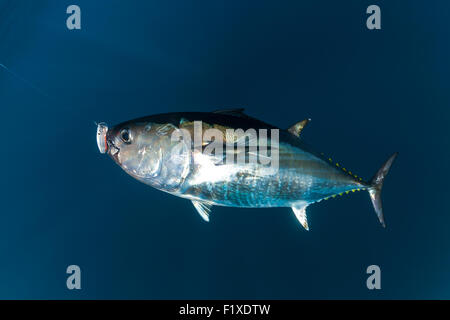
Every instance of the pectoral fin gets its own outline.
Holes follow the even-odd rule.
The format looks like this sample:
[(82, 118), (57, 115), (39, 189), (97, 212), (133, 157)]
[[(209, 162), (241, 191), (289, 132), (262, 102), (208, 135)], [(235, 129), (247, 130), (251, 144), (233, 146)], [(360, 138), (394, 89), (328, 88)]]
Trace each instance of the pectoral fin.
[(162, 136), (167, 135), (170, 131), (177, 130), (179, 129), (174, 125), (172, 123), (168, 123), (163, 125), (162, 125), (156, 130), (157, 135)]
[(299, 204), (292, 207), (292, 209), (296, 217), (303, 227), (307, 230), (309, 230), (306, 213), (306, 208), (308, 204)]
[(193, 200), (192, 201), (192, 202), (195, 208), (203, 219), (207, 222), (209, 222), (209, 214), (211, 210), (212, 204), (208, 203), (209, 202), (204, 202)]
[(298, 122), (289, 128), (288, 131), (294, 135), (298, 137), (299, 137), (301, 132), (306, 125), (312, 120), (310, 119), (306, 119), (299, 122)]

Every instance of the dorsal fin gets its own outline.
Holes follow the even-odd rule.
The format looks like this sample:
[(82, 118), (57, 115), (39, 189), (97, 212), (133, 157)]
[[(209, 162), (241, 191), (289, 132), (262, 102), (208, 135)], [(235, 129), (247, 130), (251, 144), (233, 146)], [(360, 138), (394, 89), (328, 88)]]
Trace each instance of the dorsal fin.
[(299, 122), (298, 122), (289, 128), (288, 131), (294, 135), (298, 137), (299, 137), (301, 132), (306, 125), (312, 120), (308, 118), (308, 119), (303, 120)]
[(243, 108), (238, 108), (234, 109), (230, 109), (216, 110), (211, 113), (231, 115), (244, 118), (248, 117), (244, 112), (245, 109)]

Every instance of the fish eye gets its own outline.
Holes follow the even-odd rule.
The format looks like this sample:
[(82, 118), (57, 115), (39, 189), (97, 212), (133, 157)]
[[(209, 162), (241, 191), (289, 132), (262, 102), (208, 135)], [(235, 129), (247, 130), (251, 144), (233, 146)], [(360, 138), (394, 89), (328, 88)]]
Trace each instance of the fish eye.
[(121, 130), (120, 135), (121, 139), (126, 143), (130, 143), (131, 141), (130, 133), (128, 128), (126, 128)]

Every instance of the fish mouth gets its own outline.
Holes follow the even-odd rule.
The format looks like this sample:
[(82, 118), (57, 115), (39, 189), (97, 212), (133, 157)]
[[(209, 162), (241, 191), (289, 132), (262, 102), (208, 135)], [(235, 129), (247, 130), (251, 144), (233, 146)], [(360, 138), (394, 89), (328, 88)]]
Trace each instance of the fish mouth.
[(111, 156), (115, 156), (119, 153), (120, 149), (121, 148), (117, 147), (111, 139), (108, 138), (106, 139), (109, 153)]
[(99, 151), (103, 154), (107, 153), (109, 155), (119, 164), (118, 154), (119, 155), (120, 148), (114, 144), (114, 133), (115, 131), (113, 127), (110, 131), (106, 123), (102, 122), (97, 124), (97, 144)]
[(103, 122), (97, 124), (97, 135), (96, 135), (98, 150), (99, 148), (100, 153), (104, 154), (108, 151), (108, 147), (109, 145), (107, 141), (108, 126)]

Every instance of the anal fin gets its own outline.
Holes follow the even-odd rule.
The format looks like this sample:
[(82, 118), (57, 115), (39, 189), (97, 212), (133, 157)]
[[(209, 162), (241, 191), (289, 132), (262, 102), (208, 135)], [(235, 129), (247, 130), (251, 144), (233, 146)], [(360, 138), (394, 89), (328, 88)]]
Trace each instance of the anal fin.
[(205, 202), (200, 201), (192, 200), (192, 202), (195, 208), (202, 218), (207, 222), (209, 222), (209, 215), (211, 210), (212, 204)]
[(292, 206), (292, 209), (296, 217), (302, 226), (307, 230), (309, 230), (308, 221), (307, 223), (306, 206), (307, 208), (308, 204), (301, 203), (303, 204), (300, 204)]

